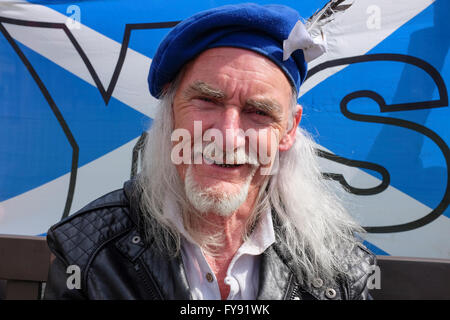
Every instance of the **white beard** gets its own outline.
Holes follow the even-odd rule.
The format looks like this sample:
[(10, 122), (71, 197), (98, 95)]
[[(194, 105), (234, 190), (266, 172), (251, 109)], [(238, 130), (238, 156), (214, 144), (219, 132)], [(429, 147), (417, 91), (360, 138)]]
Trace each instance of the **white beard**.
[(192, 172), (192, 165), (190, 165), (187, 170), (185, 180), (185, 189), (186, 195), (189, 201), (198, 212), (204, 214), (211, 212), (223, 217), (231, 216), (244, 203), (247, 198), (251, 181), (256, 171), (256, 167), (252, 172), (241, 187), (239, 188), (237, 192), (229, 192), (227, 193), (214, 187), (201, 188), (196, 182)]

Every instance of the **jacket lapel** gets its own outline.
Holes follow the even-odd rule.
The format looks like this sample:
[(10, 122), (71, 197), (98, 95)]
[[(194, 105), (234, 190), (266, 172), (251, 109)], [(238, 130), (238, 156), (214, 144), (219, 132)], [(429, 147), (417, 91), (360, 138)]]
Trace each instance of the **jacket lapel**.
[[(139, 270), (143, 269), (148, 279), (148, 283), (160, 298), (171, 300), (187, 300), (191, 299), (188, 282), (182, 261), (181, 256), (173, 257), (161, 252), (150, 239), (150, 244), (145, 244), (145, 248), (133, 256), (132, 260), (139, 264)], [(125, 193), (130, 205), (130, 216), (137, 228), (136, 233), (142, 235), (145, 233), (143, 224), (140, 218), (141, 213), (138, 206), (140, 193), (135, 187), (134, 181), (130, 180), (125, 183), (124, 187)]]
[(257, 297), (258, 300), (277, 300), (288, 299), (294, 282), (293, 278), (293, 274), (275, 251), (273, 245), (264, 252), (261, 261), (259, 276), (259, 289)]
[(180, 254), (176, 257), (169, 257), (168, 255), (161, 253), (158, 249), (151, 246), (144, 251), (141, 257), (144, 267), (144, 268), (153, 284), (159, 291), (163, 299), (172, 300), (191, 300), (192, 298), (189, 290), (189, 286), (183, 264), (182, 263)]

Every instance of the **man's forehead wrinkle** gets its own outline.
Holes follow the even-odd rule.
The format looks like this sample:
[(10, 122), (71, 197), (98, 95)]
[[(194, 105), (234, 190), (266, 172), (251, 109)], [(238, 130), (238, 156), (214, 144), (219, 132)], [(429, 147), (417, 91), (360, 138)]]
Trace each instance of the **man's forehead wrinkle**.
[[(238, 78), (240, 73), (242, 72), (255, 74), (254, 80), (264, 81), (269, 74), (278, 74), (282, 75), (288, 87), (291, 87), (289, 79), (278, 65), (266, 57), (254, 51), (245, 49), (228, 47), (220, 47), (206, 50), (193, 62), (192, 67), (195, 68), (204, 68), (208, 69), (213, 65), (215, 70), (225, 75), (230, 72), (232, 73), (232, 77)], [(208, 62), (204, 63), (206, 59)], [(218, 66), (222, 66), (219, 69)]]
[[(252, 91), (256, 94), (263, 94), (269, 90), (273, 90), (278, 92), (282, 90), (287, 92), (286, 93), (291, 95), (291, 87), (286, 77), (281, 73), (283, 80), (279, 79), (275, 80), (271, 80), (270, 73), (260, 70), (256, 70), (250, 71), (246, 70), (247, 73), (252, 73), (258, 75), (250, 79), (245, 75), (241, 77), (239, 73), (230, 74), (224, 73), (219, 76), (225, 80), (229, 80), (240, 83), (252, 82)], [(280, 88), (280, 81), (284, 82), (283, 87), (284, 88)], [(237, 69), (235, 70), (241, 71), (241, 69)]]
[[(230, 69), (228, 72), (229, 73), (233, 70), (232, 77), (239, 78), (240, 74), (243, 73), (249, 74), (253, 74), (256, 76), (251, 80), (257, 81), (261, 81), (265, 83), (269, 75), (273, 77), (278, 74), (283, 76), (286, 80), (286, 84), (289, 85), (289, 81), (279, 67), (267, 65), (263, 66), (256, 66), (252, 68), (250, 67), (251, 65), (246, 68), (242, 68), (242, 66), (235, 66), (231, 64), (226, 66)], [(224, 75), (228, 75), (226, 72)], [(269, 84), (269, 82), (266, 83)]]

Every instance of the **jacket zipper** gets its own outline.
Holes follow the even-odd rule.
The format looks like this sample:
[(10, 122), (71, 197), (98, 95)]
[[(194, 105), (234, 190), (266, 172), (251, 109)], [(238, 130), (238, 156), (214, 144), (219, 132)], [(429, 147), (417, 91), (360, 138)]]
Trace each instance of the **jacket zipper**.
[(295, 297), (299, 298), (298, 295), (297, 296), (299, 286), (296, 284), (294, 284), (294, 287), (291, 293), (289, 301), (290, 300), (294, 300)]
[(143, 269), (142, 263), (138, 260), (138, 262), (134, 267), (139, 276), (144, 284), (151, 298), (151, 300), (162, 300), (162, 297), (157, 293), (155, 288), (154, 287), (150, 282), (149, 284), (149, 278), (148, 280), (149, 275), (146, 275)]

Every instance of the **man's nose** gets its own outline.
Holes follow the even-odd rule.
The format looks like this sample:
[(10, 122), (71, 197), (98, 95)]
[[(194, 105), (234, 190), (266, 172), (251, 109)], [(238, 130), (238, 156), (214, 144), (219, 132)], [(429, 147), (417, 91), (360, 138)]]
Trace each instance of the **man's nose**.
[(217, 129), (221, 131), (223, 139), (224, 145), (224, 150), (231, 151), (243, 146), (245, 146), (245, 136), (241, 121), (240, 112), (239, 107), (226, 107), (224, 110), (220, 119), (217, 119)]

